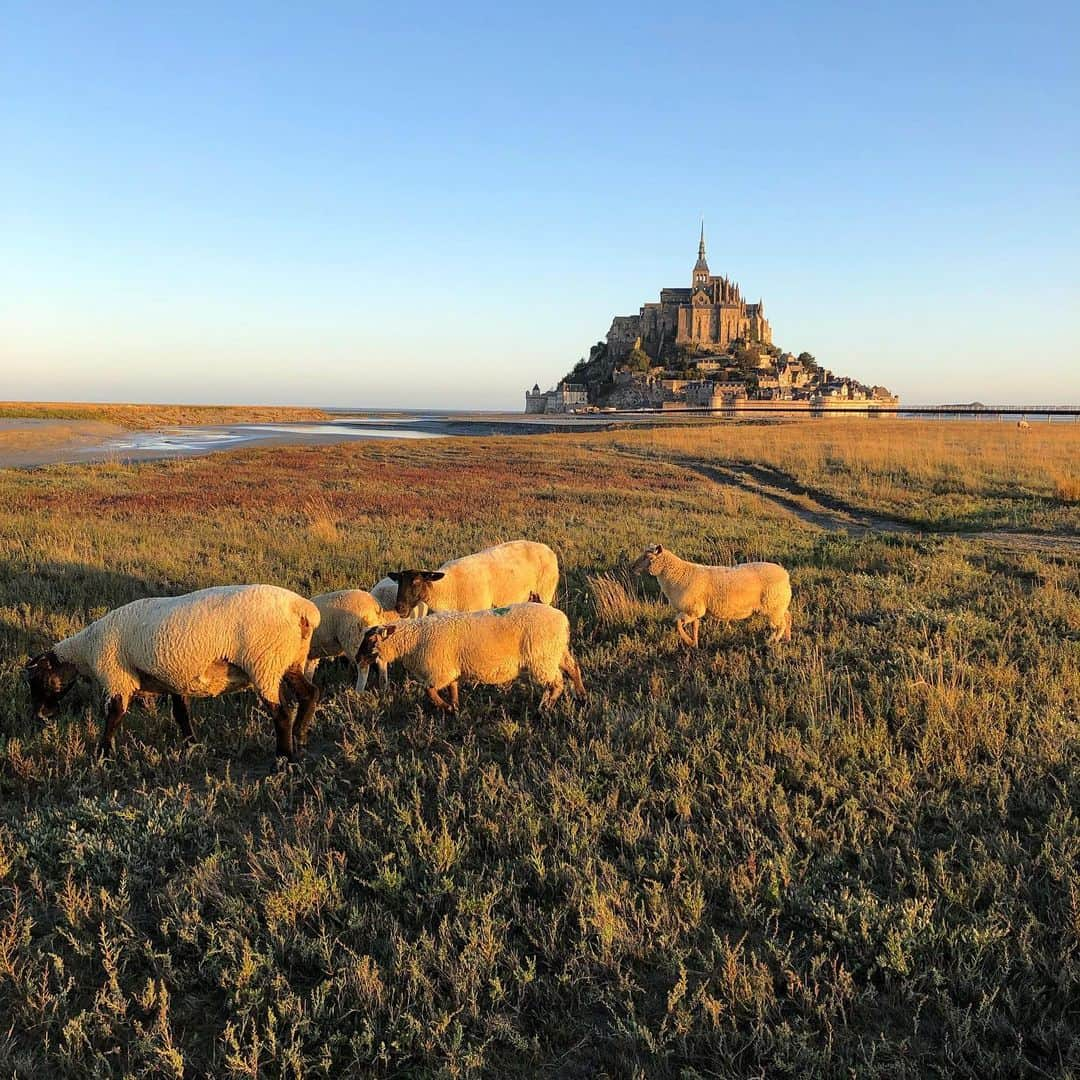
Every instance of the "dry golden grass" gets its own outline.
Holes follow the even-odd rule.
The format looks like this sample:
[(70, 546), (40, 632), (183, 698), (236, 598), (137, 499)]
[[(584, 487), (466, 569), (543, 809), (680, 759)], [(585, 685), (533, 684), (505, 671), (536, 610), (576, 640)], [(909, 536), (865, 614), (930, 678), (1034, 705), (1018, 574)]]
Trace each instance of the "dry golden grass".
[(586, 581), (596, 619), (600, 623), (608, 626), (629, 624), (640, 617), (645, 606), (627, 571), (621, 571), (588, 576)]
[(0, 418), (91, 420), (107, 421), (131, 430), (142, 430), (181, 425), (220, 425), (242, 423), (302, 422), (330, 419), (324, 410), (313, 408), (264, 406), (224, 406), (133, 404), (107, 404), (52, 402), (0, 402)]
[(1066, 502), (1080, 502), (1080, 472), (1058, 474), (1054, 478), (1054, 489), (1059, 499)]
[(1062, 501), (1075, 502), (1076, 461), (1080, 460), (1080, 423), (1040, 423), (1023, 432), (1010, 423), (990, 421), (920, 421), (845, 417), (785, 422), (749, 423), (717, 422), (700, 426), (661, 427), (646, 431), (622, 431), (604, 436), (611, 445), (635, 452), (651, 453), (668, 460), (741, 463), (777, 470), (777, 481), (791, 480), (871, 512), (893, 514), (927, 526), (964, 527), (1010, 526), (1055, 529), (1080, 527), (1075, 510), (1061, 507)]
[(312, 495), (305, 500), (304, 511), (308, 520), (308, 531), (312, 537), (326, 544), (333, 544), (338, 542), (341, 538), (335, 513), (332, 505), (325, 495)]

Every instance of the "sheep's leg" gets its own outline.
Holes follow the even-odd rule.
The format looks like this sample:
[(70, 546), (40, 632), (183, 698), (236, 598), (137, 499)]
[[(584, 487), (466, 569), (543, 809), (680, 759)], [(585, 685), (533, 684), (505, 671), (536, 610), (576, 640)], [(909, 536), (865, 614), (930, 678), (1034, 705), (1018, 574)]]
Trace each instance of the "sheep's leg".
[(114, 748), (114, 736), (127, 710), (128, 704), (123, 695), (115, 695), (108, 700), (106, 707), (105, 726), (99, 746), (99, 753), (102, 758), (108, 758), (112, 755)]
[(293, 669), (285, 673), (283, 681), (299, 701), (298, 715), (292, 726), (293, 749), (294, 757), (302, 754), (307, 744), (310, 727), (312, 723), (320, 695), (316, 686), (305, 678), (299, 670)]
[(458, 680), (454, 679), (448, 686), (450, 697), (450, 706), (452, 712), (457, 712), (459, 705), (459, 687)]
[(564, 683), (560, 675), (555, 680), (547, 685), (540, 701), (540, 711), (545, 712), (550, 710), (562, 695), (564, 690)]
[[(676, 628), (680, 638), (690, 647), (696, 647), (698, 643), (698, 618), (690, 618), (680, 615), (676, 622)], [(687, 630), (688, 626), (693, 628), (693, 636)]]
[(388, 665), (386, 661), (379, 659), (376, 663), (379, 678), (378, 679), (380, 689), (384, 690), (389, 686)]
[(196, 737), (191, 720), (190, 707), (190, 698), (184, 695), (172, 694), (171, 698), (173, 715), (178, 725), (184, 741), (189, 744), (195, 742)]
[(296, 761), (293, 734), (293, 717), (292, 710), (283, 702), (264, 702), (272, 714), (276, 733), (276, 752), (279, 757), (283, 757), (292, 762)]
[(354, 688), (356, 693), (361, 693), (365, 691), (368, 683), (370, 670), (370, 665), (365, 663), (356, 663), (356, 678)]
[(429, 699), (435, 707), (442, 711), (446, 711), (450, 710), (450, 706), (442, 697), (438, 689), (432, 686), (427, 688), (426, 692)]
[(572, 690), (575, 696), (583, 698), (587, 696), (583, 683), (579, 664), (568, 648), (560, 662), (560, 669), (571, 678)]
[(785, 611), (778, 619), (774, 620), (770, 617), (770, 625), (773, 631), (769, 639), (769, 643), (779, 643), (785, 640), (790, 640), (791, 634), (791, 616), (789, 611)]
[(304, 670), (304, 677), (310, 682), (312, 681), (319, 664), (319, 659), (309, 659), (306, 663)]

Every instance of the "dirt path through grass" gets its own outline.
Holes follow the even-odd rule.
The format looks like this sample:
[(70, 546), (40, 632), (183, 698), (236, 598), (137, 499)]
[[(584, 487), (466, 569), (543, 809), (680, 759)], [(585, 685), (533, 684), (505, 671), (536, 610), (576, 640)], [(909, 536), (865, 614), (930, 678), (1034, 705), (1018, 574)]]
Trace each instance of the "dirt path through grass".
[(904, 519), (867, 513), (831, 495), (807, 488), (782, 470), (768, 466), (734, 462), (720, 464), (691, 459), (656, 458), (623, 451), (614, 451), (621, 456), (649, 462), (659, 461), (697, 474), (719, 485), (733, 487), (758, 496), (784, 509), (805, 523), (827, 531), (842, 531), (852, 534), (874, 532), (934, 536), (952, 536), (984, 542), (1001, 549), (1057, 555), (1080, 555), (1080, 536), (1067, 533), (1041, 533), (1002, 529), (984, 530), (931, 529)]

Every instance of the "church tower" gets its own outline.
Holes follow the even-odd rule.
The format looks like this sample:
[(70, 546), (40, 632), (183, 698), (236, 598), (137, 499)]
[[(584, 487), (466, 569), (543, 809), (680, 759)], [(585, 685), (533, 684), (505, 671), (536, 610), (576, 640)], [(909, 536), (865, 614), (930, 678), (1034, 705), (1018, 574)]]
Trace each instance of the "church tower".
[(704, 228), (703, 220), (702, 218), (699, 246), (698, 259), (694, 266), (692, 282), (693, 287), (703, 286), (707, 287), (709, 278), (709, 268), (707, 263), (705, 251)]

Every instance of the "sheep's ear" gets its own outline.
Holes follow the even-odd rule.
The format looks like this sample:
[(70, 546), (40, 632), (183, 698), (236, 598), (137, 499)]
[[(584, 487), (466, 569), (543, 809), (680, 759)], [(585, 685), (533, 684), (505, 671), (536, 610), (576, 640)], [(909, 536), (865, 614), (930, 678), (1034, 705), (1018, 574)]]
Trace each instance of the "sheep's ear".
[(431, 572), (425, 571), (422, 576), (428, 581), (435, 582), (441, 580), (445, 577), (445, 573), (440, 571)]
[(654, 549), (654, 554), (661, 554), (664, 550), (662, 544), (657, 544)]
[(381, 627), (379, 636), (384, 639), (396, 633), (398, 628), (396, 624), (389, 624)]
[(388, 573), (387, 577), (396, 584), (400, 584), (402, 579), (402, 573), (398, 571)]

